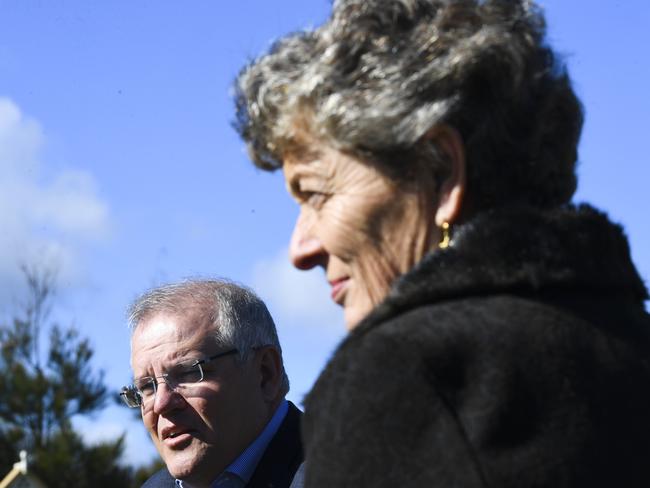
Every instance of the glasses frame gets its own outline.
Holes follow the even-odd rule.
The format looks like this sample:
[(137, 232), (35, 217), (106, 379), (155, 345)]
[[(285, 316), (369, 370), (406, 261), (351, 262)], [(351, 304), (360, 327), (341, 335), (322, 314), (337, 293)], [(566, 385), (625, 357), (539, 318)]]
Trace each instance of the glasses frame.
[[(144, 406), (144, 394), (134, 383), (123, 387), (120, 393), (120, 397), (129, 408), (136, 408)], [(221, 352), (211, 356), (194, 361), (189, 366), (189, 368), (198, 367), (200, 374), (200, 379), (192, 384), (201, 383), (205, 377), (202, 365), (223, 357), (239, 353), (238, 349), (234, 348), (229, 350)], [(163, 382), (167, 384), (174, 392), (177, 385), (173, 385), (168, 381), (169, 373), (163, 373), (162, 375), (156, 376), (146, 376), (137, 379), (140, 380), (149, 380), (153, 386), (153, 393), (150, 398), (155, 398), (158, 389), (159, 379), (163, 379)]]

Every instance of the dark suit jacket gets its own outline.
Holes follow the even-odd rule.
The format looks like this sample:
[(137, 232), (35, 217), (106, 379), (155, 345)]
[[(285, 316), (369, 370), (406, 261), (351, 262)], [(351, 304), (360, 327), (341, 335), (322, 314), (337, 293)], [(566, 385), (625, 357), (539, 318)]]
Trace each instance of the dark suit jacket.
[[(289, 410), (283, 422), (280, 426), (276, 434), (271, 441), (257, 466), (247, 487), (254, 488), (302, 488), (302, 470), (297, 473), (303, 461), (303, 454), (300, 430), (301, 412), (293, 403), (289, 402)], [(175, 480), (164, 467), (143, 484), (141, 488), (175, 488)], [(215, 473), (215, 478), (220, 474)]]

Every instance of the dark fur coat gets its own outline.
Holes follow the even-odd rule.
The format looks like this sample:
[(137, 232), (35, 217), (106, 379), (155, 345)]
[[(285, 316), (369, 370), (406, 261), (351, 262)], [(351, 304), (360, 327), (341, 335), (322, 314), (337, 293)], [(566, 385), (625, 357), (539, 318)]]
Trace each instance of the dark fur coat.
[(549, 487), (650, 487), (650, 318), (643, 307), (648, 294), (631, 261), (627, 241), (621, 229), (590, 206), (559, 208), (545, 213), (528, 209), (505, 209), (484, 214), (457, 229), (450, 249), (434, 252), (396, 283), (388, 298), (343, 341), (307, 398), (304, 430), (307, 464), (305, 487), (487, 487), (498, 488)]

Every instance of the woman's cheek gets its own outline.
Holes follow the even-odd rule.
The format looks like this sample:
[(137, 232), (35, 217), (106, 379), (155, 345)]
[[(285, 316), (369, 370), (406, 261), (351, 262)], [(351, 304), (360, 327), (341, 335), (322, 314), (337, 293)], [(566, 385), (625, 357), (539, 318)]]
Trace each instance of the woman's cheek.
[(345, 209), (343, 205), (333, 205), (325, 208), (321, 216), (321, 230), (323, 241), (330, 241), (330, 252), (345, 260), (350, 258), (357, 253), (358, 248), (363, 245), (365, 238), (362, 227), (356, 221), (354, 208)]
[(391, 253), (383, 252), (381, 248), (371, 248), (357, 259), (357, 273), (360, 277), (367, 294), (373, 306), (378, 305), (387, 295), (395, 279), (399, 276), (400, 272), (395, 260), (391, 258)]

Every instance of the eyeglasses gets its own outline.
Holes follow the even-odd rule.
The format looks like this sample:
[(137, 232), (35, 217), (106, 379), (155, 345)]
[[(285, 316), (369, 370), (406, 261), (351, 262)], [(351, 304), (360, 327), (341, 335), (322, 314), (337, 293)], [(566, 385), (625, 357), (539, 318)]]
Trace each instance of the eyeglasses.
[(160, 378), (165, 382), (170, 389), (174, 390), (186, 388), (204, 380), (204, 371), (202, 365), (220, 358), (230, 355), (238, 353), (238, 349), (233, 349), (199, 360), (194, 360), (178, 364), (162, 375), (154, 377), (142, 377), (135, 380), (133, 384), (123, 387), (120, 394), (127, 407), (134, 408), (140, 407), (155, 397)]

